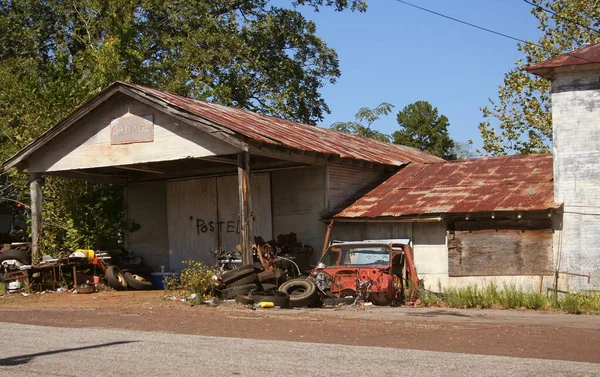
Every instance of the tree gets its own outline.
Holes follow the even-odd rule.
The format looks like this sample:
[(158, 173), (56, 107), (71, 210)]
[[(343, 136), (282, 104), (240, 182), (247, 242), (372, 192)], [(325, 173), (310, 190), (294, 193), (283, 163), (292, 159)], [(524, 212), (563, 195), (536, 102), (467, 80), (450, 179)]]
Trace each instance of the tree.
[(473, 144), (472, 139), (468, 141), (462, 142), (455, 141), (452, 149), (452, 153), (456, 156), (457, 159), (463, 159), (474, 158), (479, 157), (479, 154), (473, 150)]
[(433, 107), (428, 101), (418, 101), (405, 107), (397, 114), (397, 120), (401, 129), (392, 134), (393, 142), (399, 144), (418, 148), (432, 154), (448, 160), (456, 159), (456, 155), (453, 151), (455, 142), (450, 138), (448, 131), (449, 122), (446, 116), (438, 114), (438, 109)]
[[(312, 124), (322, 119), (329, 110), (319, 91), (325, 82), (335, 82), (340, 75), (337, 54), (316, 35), (316, 25), (296, 10), (274, 6), (267, 0), (181, 0), (176, 2), (153, 0), (80, 0), (70, 1), (0, 0), (0, 158), (4, 160), (33, 140), (83, 102), (116, 80), (133, 82), (193, 97)], [(47, 242), (73, 246), (79, 242), (80, 246), (94, 247), (107, 237), (94, 236), (84, 227), (75, 211), (103, 216), (120, 216), (113, 209), (115, 200), (122, 202), (121, 188), (70, 181), (68, 185), (56, 177), (47, 177), (44, 194), (47, 199), (44, 216), (54, 228), (45, 227)], [(330, 6), (339, 11), (347, 9), (364, 11), (366, 4), (363, 0), (301, 0), (297, 4), (311, 7)], [(28, 197), (27, 182), (22, 175), (11, 174), (15, 195), (23, 200)], [(96, 232), (117, 233), (114, 228), (99, 229)], [(102, 210), (95, 206), (103, 203), (110, 208)]]
[(394, 107), (394, 105), (384, 102), (379, 105), (373, 109), (367, 107), (363, 107), (356, 113), (354, 122), (337, 122), (331, 125), (331, 129), (345, 133), (369, 138), (381, 141), (390, 142), (390, 136), (382, 133), (371, 128), (371, 125), (382, 116), (388, 115)]
[[(491, 155), (542, 153), (549, 152), (552, 136), (550, 82), (526, 72), (524, 67), (541, 62), (569, 51), (600, 41), (600, 2), (596, 0), (530, 0), (535, 5), (530, 11), (539, 21), (538, 28), (545, 34), (535, 43), (519, 43), (516, 48), (524, 56), (517, 60), (513, 69), (504, 75), (504, 82), (499, 88), (497, 101), (490, 100), (490, 104), (482, 108), (484, 120), (479, 127), (484, 144), (482, 150)], [(498, 128), (493, 127), (496, 122)]]

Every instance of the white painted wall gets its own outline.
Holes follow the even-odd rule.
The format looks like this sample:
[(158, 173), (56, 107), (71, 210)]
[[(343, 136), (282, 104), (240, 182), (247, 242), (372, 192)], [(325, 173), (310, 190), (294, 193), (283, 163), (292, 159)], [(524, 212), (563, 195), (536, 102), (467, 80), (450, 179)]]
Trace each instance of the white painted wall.
[[(237, 149), (191, 126), (184, 124), (153, 108), (123, 95), (112, 98), (87, 115), (58, 137), (35, 153), (28, 160), (29, 172), (48, 172), (132, 164), (228, 154), (239, 153)], [(141, 116), (154, 115), (154, 141), (129, 144), (111, 145), (110, 132), (111, 121), (129, 113)]]
[(426, 288), (432, 290), (437, 291), (438, 281), (445, 287), (448, 281), (448, 259), (447, 236), (447, 224), (443, 222), (413, 223), (413, 240), (414, 260), (419, 278), (423, 280)]
[(583, 274), (593, 274), (592, 282), (588, 285), (585, 278), (569, 277), (565, 279), (563, 289), (600, 289), (600, 65), (590, 65), (573, 68), (568, 67), (556, 70), (552, 85), (553, 148), (554, 160), (555, 200), (564, 204), (562, 243), (558, 247), (556, 264), (559, 270)]
[(127, 218), (136, 222), (141, 226), (140, 230), (129, 234), (127, 237), (127, 249), (135, 255), (143, 257), (145, 262), (151, 266), (154, 271), (160, 271), (160, 266), (164, 265), (169, 271), (168, 248), (169, 245), (167, 227), (167, 205), (166, 182), (152, 182), (130, 185), (125, 188), (126, 206), (126, 212)]
[(273, 234), (275, 238), (279, 234), (296, 233), (299, 241), (314, 248), (313, 262), (318, 260), (325, 236), (326, 226), (320, 220), (320, 212), (325, 209), (325, 177), (326, 173), (324, 165), (310, 167), (275, 171), (271, 173), (271, 185), (273, 220)]

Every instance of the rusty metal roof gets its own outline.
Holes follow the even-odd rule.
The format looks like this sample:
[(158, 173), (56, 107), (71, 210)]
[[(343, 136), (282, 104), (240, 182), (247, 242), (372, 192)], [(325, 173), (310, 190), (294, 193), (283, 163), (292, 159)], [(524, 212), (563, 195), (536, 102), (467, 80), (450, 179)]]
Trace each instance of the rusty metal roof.
[(412, 163), (407, 166), (338, 214), (333, 219), (364, 218), (391, 218), (405, 216), (430, 214), (544, 210), (559, 207), (554, 203), (553, 186), (553, 163), (551, 154), (477, 158), (426, 164)]
[(121, 83), (149, 95), (154, 96), (174, 106), (227, 128), (250, 139), (267, 144), (278, 145), (296, 149), (302, 151), (307, 151), (339, 156), (339, 157), (397, 166), (403, 165), (410, 162), (438, 162), (444, 160), (416, 148), (389, 143), (381, 142), (362, 137), (354, 136), (331, 130), (252, 112), (241, 109), (193, 99), (135, 84)]
[(184, 97), (163, 91), (131, 83), (115, 82), (82, 105), (34, 141), (3, 163), (3, 169), (9, 169), (28, 159), (30, 155), (66, 130), (84, 116), (116, 93), (120, 92), (146, 101), (167, 112), (188, 114), (204, 121), (200, 125), (196, 120), (194, 124), (199, 128), (237, 147), (247, 147), (246, 143), (250, 140), (260, 143), (302, 151), (318, 153), (345, 159), (350, 159), (395, 166), (400, 166), (412, 162), (428, 163), (444, 161), (443, 159), (412, 147), (376, 141), (371, 139), (346, 134), (328, 129), (304, 124), (248, 111)]
[(594, 44), (554, 58), (545, 61), (540, 63), (531, 65), (525, 68), (529, 72), (546, 78), (550, 78), (553, 69), (559, 67), (589, 64), (600, 63), (600, 43)]

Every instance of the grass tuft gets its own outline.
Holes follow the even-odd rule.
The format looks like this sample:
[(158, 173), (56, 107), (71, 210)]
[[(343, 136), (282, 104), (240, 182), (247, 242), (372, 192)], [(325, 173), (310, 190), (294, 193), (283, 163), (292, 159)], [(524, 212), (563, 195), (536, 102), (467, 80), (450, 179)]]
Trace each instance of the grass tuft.
[(548, 310), (546, 309), (562, 310), (574, 314), (600, 314), (600, 293), (595, 294), (577, 293), (567, 294), (557, 300), (536, 292), (526, 291), (513, 284), (505, 285), (500, 290), (496, 284), (492, 283), (481, 289), (476, 285), (470, 285), (459, 288), (450, 288), (444, 289), (441, 298), (426, 291), (420, 292), (420, 299), (424, 306), (436, 306), (443, 305), (454, 308), (479, 308), (483, 309), (488, 308), (515, 309)]

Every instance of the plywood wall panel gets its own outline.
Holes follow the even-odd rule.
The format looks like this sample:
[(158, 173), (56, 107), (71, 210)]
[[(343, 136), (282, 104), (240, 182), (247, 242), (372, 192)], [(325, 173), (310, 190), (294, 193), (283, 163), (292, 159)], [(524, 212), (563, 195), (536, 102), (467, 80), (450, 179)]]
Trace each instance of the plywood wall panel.
[[(168, 217), (170, 260), (171, 268), (179, 271), (183, 266), (180, 261), (191, 259), (213, 266), (216, 262), (211, 253), (219, 249), (230, 250), (234, 249), (240, 242), (238, 183), (237, 176), (223, 176), (221, 177), (168, 182)], [(272, 239), (272, 222), (269, 172), (250, 175), (250, 186), (252, 209), (256, 216), (256, 221), (251, 222), (254, 234), (260, 234), (267, 240)]]
[(210, 253), (218, 243), (217, 233), (209, 230), (208, 220), (217, 218), (217, 196), (216, 178), (203, 179), (169, 182), (167, 188), (168, 210), (169, 260), (171, 269), (179, 271), (186, 266), (182, 262), (186, 260), (193, 260), (200, 261), (208, 265), (213, 265), (214, 261)]
[(525, 230), (507, 229), (488, 229), (486, 230), (459, 230), (449, 233), (448, 250), (449, 255), (448, 260), (449, 276), (484, 276), (507, 275), (538, 275), (547, 270), (552, 270), (552, 229)]

